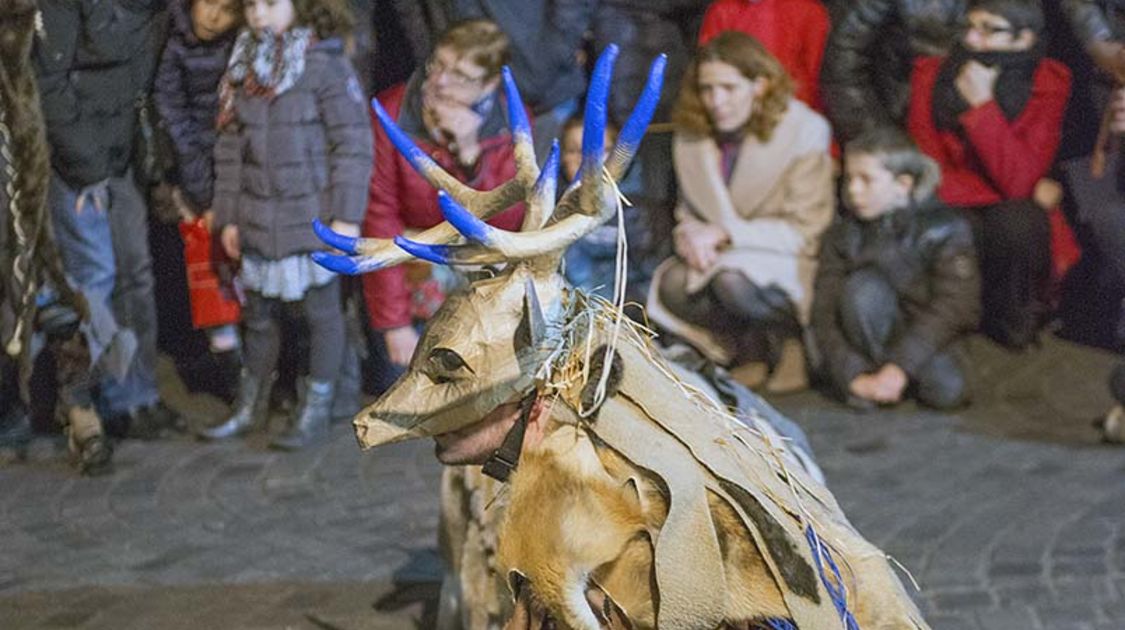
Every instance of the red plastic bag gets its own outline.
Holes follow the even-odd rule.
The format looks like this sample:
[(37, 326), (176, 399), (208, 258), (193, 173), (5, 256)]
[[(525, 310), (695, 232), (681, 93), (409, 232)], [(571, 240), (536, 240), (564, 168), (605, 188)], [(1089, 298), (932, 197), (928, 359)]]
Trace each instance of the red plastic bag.
[(241, 306), (233, 287), (221, 282), (215, 267), (220, 264), (230, 264), (219, 248), (213, 246), (212, 236), (202, 219), (180, 222), (179, 229), (184, 245), (184, 253), (193, 327), (203, 329), (239, 322)]

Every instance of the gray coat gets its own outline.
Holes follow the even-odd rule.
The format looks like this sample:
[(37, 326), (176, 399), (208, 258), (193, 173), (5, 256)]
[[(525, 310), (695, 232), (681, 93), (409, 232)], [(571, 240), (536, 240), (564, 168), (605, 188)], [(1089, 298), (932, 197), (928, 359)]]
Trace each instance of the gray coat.
[(233, 223), (239, 228), (241, 250), (273, 260), (325, 248), (310, 229), (313, 218), (360, 223), (366, 209), (369, 180), (373, 161), (373, 140), (363, 91), (338, 39), (320, 41), (308, 49), (304, 73), (291, 88), (275, 98), (248, 97), (240, 90), (235, 97), (236, 119), (221, 132), (215, 150), (216, 181), (214, 199), (216, 230)]

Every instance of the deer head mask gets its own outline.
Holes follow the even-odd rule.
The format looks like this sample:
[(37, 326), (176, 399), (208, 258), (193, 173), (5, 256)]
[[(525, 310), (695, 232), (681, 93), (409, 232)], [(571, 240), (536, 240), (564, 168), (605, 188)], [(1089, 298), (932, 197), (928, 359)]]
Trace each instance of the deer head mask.
[[(414, 240), (343, 237), (318, 223), (313, 226), (323, 241), (349, 255), (312, 254), (319, 264), (342, 274), (358, 274), (394, 266), (415, 257), (439, 264), (505, 266), (501, 272), (479, 274), (463, 291), (451, 295), (427, 326), (404, 377), (354, 420), (357, 436), (363, 447), (451, 432), (473, 424), (501, 404), (521, 397), (535, 387), (535, 377), (571, 312), (571, 299), (558, 269), (565, 248), (612, 217), (619, 203), (614, 182), (626, 172), (659, 100), (666, 59), (662, 55), (653, 62), (645, 88), (608, 158), (604, 146), (607, 100), (617, 48), (611, 44), (598, 59), (590, 83), (585, 112), (582, 167), (576, 181), (556, 203), (558, 156), (557, 140), (542, 170), (535, 161), (529, 123), (517, 88), (507, 67), (502, 74), (517, 167), (516, 177), (489, 192), (470, 189), (443, 170), (398, 127), (377, 101), (372, 101), (376, 114), (392, 143), (421, 175), (435, 186), (446, 222), (417, 235)], [(522, 200), (527, 208), (521, 232), (507, 232), (490, 226), (483, 221)]]

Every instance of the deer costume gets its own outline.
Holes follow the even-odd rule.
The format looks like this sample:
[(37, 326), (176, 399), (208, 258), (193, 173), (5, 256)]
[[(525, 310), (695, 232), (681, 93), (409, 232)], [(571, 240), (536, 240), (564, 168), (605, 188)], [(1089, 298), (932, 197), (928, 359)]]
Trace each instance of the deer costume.
[[(502, 478), (510, 471), (507, 505), (497, 528), (498, 562), (517, 597), (533, 599), (557, 627), (596, 630), (611, 610), (630, 628), (699, 629), (764, 627), (910, 629), (927, 627), (880, 551), (857, 535), (828, 491), (805, 473), (782, 442), (760, 423), (742, 424), (660, 360), (644, 331), (625, 322), (619, 310), (568, 287), (557, 270), (564, 247), (609, 220), (619, 208), (615, 186), (635, 152), (659, 97), (665, 59), (653, 63), (649, 81), (608, 159), (603, 154), (606, 103), (616, 48), (610, 45), (596, 64), (588, 96), (581, 171), (577, 182), (555, 203), (557, 146), (541, 171), (535, 162), (528, 123), (509, 71), (503, 75), (518, 171), (514, 179), (488, 193), (469, 189), (441, 171), (396, 128), (376, 101), (375, 112), (397, 147), (437, 189), (447, 222), (408, 240), (399, 236), (392, 241), (344, 237), (316, 224), (317, 233), (329, 244), (352, 255), (314, 254), (322, 265), (344, 273), (360, 273), (400, 263), (415, 255), (437, 263), (485, 265), (464, 290), (451, 295), (424, 332), (406, 375), (353, 422), (363, 448), (450, 432), (472, 425), (502, 403), (543, 399), (547, 426), (542, 442), (519, 453), (521, 421), (483, 471)], [(528, 204), (523, 233), (511, 233), (489, 226), (482, 221), (522, 199)], [(584, 594), (592, 585), (605, 594), (605, 607), (595, 613)]]

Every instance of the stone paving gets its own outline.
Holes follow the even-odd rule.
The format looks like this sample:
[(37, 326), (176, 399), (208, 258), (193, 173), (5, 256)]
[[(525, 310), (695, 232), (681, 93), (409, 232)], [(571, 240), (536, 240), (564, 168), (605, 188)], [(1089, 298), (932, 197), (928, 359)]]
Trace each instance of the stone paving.
[[(88, 480), (73, 475), (58, 440), (37, 440), (27, 462), (3, 461), (0, 472), (0, 628), (148, 629), (213, 628), (405, 629), (431, 627), (439, 565), (435, 550), (438, 468), (428, 443), (406, 443), (362, 454), (344, 424), (316, 448), (293, 455), (269, 452), (264, 434), (231, 444), (204, 444), (186, 438), (120, 444), (113, 476)], [(980, 378), (976, 405), (958, 415), (942, 415), (910, 407), (863, 415), (852, 414), (809, 392), (775, 401), (807, 430), (838, 499), (859, 530), (905, 565), (921, 587), (916, 597), (935, 630), (1123, 630), (1125, 620), (1125, 449), (1100, 445), (1089, 420), (1110, 405), (1104, 381), (1114, 358), (1048, 338), (1042, 348), (1017, 356), (975, 339), (969, 351)], [(171, 378), (162, 378), (171, 399), (203, 421), (223, 411), (212, 401), (185, 397)]]

